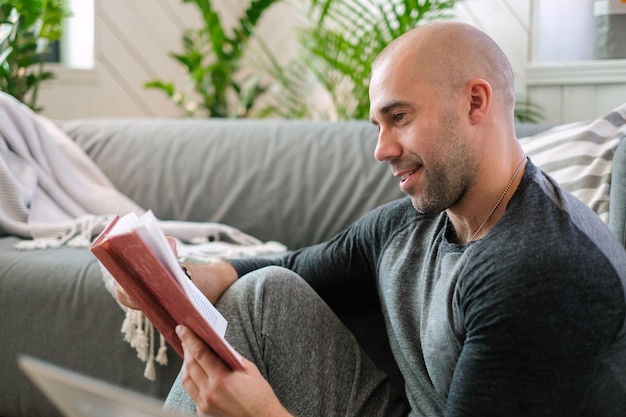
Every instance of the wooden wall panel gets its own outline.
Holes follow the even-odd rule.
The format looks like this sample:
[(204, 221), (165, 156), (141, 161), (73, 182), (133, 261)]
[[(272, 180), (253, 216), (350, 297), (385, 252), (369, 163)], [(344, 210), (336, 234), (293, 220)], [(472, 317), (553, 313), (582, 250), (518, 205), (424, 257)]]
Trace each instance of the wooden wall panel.
[(543, 120), (548, 122), (561, 121), (562, 119), (562, 92), (560, 86), (546, 86), (539, 89), (533, 89), (530, 95), (530, 99), (537, 103), (540, 103), (543, 114)]
[(562, 107), (559, 122), (571, 122), (588, 119), (590, 114), (596, 114), (596, 98), (597, 90), (596, 86), (590, 85), (573, 85), (566, 88), (560, 88), (559, 94), (562, 101)]
[[(626, 79), (624, 82), (620, 83), (605, 84), (596, 86), (596, 102), (595, 115), (603, 115), (624, 103), (626, 103)], [(623, 65), (626, 67), (626, 60)]]
[[(146, 91), (142, 84), (158, 76), (160, 72), (154, 69), (163, 69), (164, 74), (172, 73), (177, 70), (172, 61), (160, 50), (159, 39), (152, 35), (151, 26), (144, 23), (131, 5), (134, 0), (129, 2), (117, 0), (110, 0), (98, 12), (100, 43), (100, 49), (96, 54), (97, 64), (103, 68), (107, 76), (106, 82), (109, 88), (102, 92), (102, 103), (107, 103), (106, 108), (123, 98), (126, 109), (133, 108), (131, 116), (140, 115), (154, 116), (169, 111), (170, 105), (167, 100), (162, 94), (157, 96), (156, 91)], [(136, 26), (142, 29), (137, 31)]]

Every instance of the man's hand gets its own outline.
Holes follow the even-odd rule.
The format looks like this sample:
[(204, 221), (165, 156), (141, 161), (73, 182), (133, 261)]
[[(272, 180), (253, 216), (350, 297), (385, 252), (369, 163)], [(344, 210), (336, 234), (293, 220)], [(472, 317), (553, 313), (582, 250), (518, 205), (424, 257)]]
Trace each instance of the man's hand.
[(178, 325), (176, 331), (181, 340), (184, 351), (184, 362), (182, 372), (182, 379), (184, 387), (196, 404), (199, 415), (209, 415), (217, 417), (235, 416), (242, 417), (261, 417), (266, 416), (279, 417), (292, 416), (280, 403), (268, 382), (262, 376), (255, 365), (244, 358), (245, 371), (233, 371), (229, 368), (192, 332), (184, 326)]
[(205, 296), (215, 305), (222, 295), (238, 278), (238, 274), (231, 264), (225, 261), (206, 264), (194, 263), (186, 263), (185, 266), (190, 276), (192, 281)]
[(122, 287), (115, 281), (114, 283), (115, 287), (116, 297), (119, 303), (131, 309), (140, 310), (139, 306), (135, 303)]

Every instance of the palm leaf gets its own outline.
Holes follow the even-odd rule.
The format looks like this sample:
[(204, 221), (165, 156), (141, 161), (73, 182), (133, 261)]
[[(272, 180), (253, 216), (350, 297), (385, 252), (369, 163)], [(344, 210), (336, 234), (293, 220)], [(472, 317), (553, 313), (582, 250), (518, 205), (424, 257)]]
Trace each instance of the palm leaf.
[(196, 4), (202, 15), (204, 23), (204, 29), (208, 35), (209, 40), (212, 47), (212, 51), (216, 55), (218, 59), (225, 59), (227, 55), (224, 50), (224, 45), (228, 43), (226, 35), (219, 16), (212, 7), (211, 1), (205, 0), (182, 0), (186, 3), (192, 2)]
[[(258, 22), (269, 7), (280, 0), (253, 0), (238, 21), (238, 25), (228, 33), (223, 26), (220, 17), (213, 7), (211, 0), (182, 0), (186, 3), (194, 3), (200, 11), (203, 21), (203, 27), (186, 31), (183, 37), (183, 52), (169, 54), (185, 68), (193, 85), (194, 94), (198, 96), (202, 106), (210, 117), (243, 117), (249, 113), (257, 100), (267, 91), (266, 86), (261, 84), (261, 78), (256, 75), (246, 75), (243, 80), (241, 73), (243, 57), (249, 50), (249, 41)], [(178, 92), (171, 94), (168, 88), (169, 97), (185, 97), (185, 100), (176, 102), (179, 107), (184, 108), (187, 113), (193, 98)], [(149, 87), (172, 84), (156, 80), (149, 83)]]
[(421, 21), (436, 17), (444, 17), (446, 11), (454, 5), (454, 0), (395, 0), (384, 2), (373, 0), (313, 0), (313, 6), (319, 8), (320, 20), (314, 29), (302, 31), (301, 40), (308, 55), (305, 60), (324, 86), (329, 89), (340, 114), (347, 118), (369, 118), (369, 103), (368, 92), (370, 67), (377, 55), (394, 39), (417, 26)]

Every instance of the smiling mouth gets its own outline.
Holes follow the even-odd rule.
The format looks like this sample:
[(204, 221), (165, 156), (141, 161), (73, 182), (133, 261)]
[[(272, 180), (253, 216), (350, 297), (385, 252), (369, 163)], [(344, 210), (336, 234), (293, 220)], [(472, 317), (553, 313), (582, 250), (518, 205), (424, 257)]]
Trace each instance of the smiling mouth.
[(406, 172), (401, 175), (400, 178), (401, 182), (403, 182), (407, 180), (416, 170), (411, 171), (407, 172)]
[(395, 171), (395, 176), (397, 176), (400, 180), (401, 184), (405, 182), (412, 176), (422, 168), (422, 165), (413, 165), (413, 166), (408, 169), (409, 170), (403, 170), (405, 171), (399, 169)]

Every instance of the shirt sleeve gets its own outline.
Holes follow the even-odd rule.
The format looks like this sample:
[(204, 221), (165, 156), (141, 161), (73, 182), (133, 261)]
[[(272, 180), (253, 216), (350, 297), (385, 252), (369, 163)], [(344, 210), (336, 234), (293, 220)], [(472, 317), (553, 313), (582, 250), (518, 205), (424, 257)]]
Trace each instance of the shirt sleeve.
[(454, 372), (447, 403), (446, 417), (495, 415), (510, 416), (577, 416), (585, 406), (585, 401), (593, 401), (593, 390), (605, 390), (610, 384), (597, 378), (602, 374), (600, 357), (616, 337), (623, 322), (624, 304), (621, 286), (608, 261), (591, 245), (582, 250), (589, 262), (572, 263), (570, 254), (547, 250), (538, 243), (536, 248), (520, 248), (526, 257), (513, 263), (503, 257), (482, 260), (459, 287), (458, 304), (466, 330), (465, 341)]
[(272, 265), (281, 266), (292, 270), (305, 279), (325, 300), (350, 298), (354, 300), (366, 295), (376, 296), (376, 268), (381, 254), (386, 243), (398, 226), (415, 213), (408, 199), (401, 199), (376, 208), (359, 219), (349, 227), (326, 242), (290, 252), (279, 258), (269, 259), (258, 258), (250, 259), (235, 259), (229, 261), (241, 276), (253, 270)]

